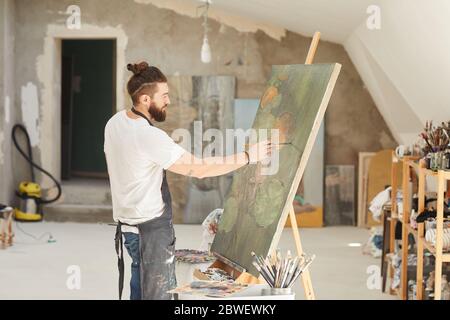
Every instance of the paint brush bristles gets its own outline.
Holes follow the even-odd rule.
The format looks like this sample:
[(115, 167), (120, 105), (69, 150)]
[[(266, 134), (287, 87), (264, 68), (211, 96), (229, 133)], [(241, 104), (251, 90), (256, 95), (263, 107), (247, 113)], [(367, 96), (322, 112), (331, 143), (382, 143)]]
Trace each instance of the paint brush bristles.
[(289, 250), (284, 259), (280, 250), (276, 250), (272, 255), (270, 254), (264, 258), (260, 256), (257, 256), (253, 251), (251, 254), (254, 260), (253, 264), (257, 270), (269, 285), (274, 288), (286, 288), (291, 287), (300, 274), (305, 271), (315, 258), (315, 256), (310, 257), (304, 254), (300, 256), (292, 257), (291, 253)]

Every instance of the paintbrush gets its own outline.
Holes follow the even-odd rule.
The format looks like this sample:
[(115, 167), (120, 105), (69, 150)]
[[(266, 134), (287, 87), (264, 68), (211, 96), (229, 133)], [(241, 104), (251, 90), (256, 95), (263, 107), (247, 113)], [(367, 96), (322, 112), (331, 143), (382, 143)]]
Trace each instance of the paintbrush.
[(287, 278), (289, 274), (289, 271), (291, 267), (291, 265), (293, 261), (292, 259), (286, 258), (285, 261), (285, 266), (283, 275), (282, 280), (280, 286), (282, 288), (284, 288), (286, 283)]
[(281, 251), (280, 249), (276, 249), (276, 255), (277, 261), (281, 261), (282, 260)]
[(252, 263), (258, 271), (263, 277), (267, 283), (273, 287), (272, 284), (273, 282), (272, 281), (266, 273), (261, 268), (254, 260)]
[(291, 283), (291, 280), (296, 270), (298, 269), (299, 261), (298, 257), (296, 257), (293, 262), (286, 279), (285, 284), (286, 287), (289, 287), (289, 283)]
[(277, 287), (280, 287), (281, 285), (282, 278), (284, 273), (284, 261), (282, 257), (281, 252), (278, 248), (277, 250), (277, 259), (278, 263), (279, 273), (277, 284)]
[(262, 257), (263, 256), (259, 257), (255, 255), (255, 256), (258, 260), (258, 262), (262, 268), (266, 271), (267, 275), (268, 273), (273, 280), (275, 277), (275, 276), (272, 269), (270, 268), (270, 264), (266, 263), (262, 258)]
[(279, 275), (279, 268), (278, 261), (276, 253), (276, 251), (272, 256), (271, 266), (274, 271), (275, 276), (274, 280), (274, 285), (276, 288), (277, 284)]
[(281, 287), (284, 287), (284, 285), (286, 282), (287, 277), (289, 273), (289, 271), (293, 262), (293, 260), (291, 256), (290, 251), (288, 251), (286, 258), (285, 272), (283, 278), (281, 285)]
[(261, 265), (261, 268), (265, 270), (265, 271), (271, 278), (274, 283), (275, 277), (276, 275), (274, 273), (271, 267), (269, 266), (271, 265), (266, 265), (265, 263)]
[[(294, 143), (290, 142), (282, 142), (276, 143), (270, 142), (271, 145), (287, 145), (291, 144), (291, 145)], [(252, 144), (247, 143), (243, 145), (246, 147), (248, 147), (254, 145)]]
[(268, 259), (263, 259), (262, 256), (258, 259), (260, 259), (262, 267), (263, 267), (270, 276), (272, 280), (273, 285), (274, 284), (276, 276), (276, 270), (272, 268), (272, 267)]
[(291, 279), (298, 267), (300, 259), (299, 257), (295, 257), (295, 259), (293, 260), (287, 276), (286, 279), (285, 283), (285, 287), (288, 287), (288, 283), (289, 284)]
[(277, 271), (276, 268), (276, 259), (274, 255), (269, 255), (268, 258), (269, 262), (269, 266), (272, 270), (274, 277), (275, 280), (276, 278)]
[(270, 276), (272, 280), (272, 283), (274, 283), (276, 275), (273, 271), (273, 270), (270, 265), (271, 264), (267, 264), (263, 263), (264, 268), (266, 271)]
[(309, 266), (313, 261), (315, 257), (315, 255), (314, 255), (309, 259), (307, 259), (307, 261), (296, 273), (289, 284), (289, 287), (293, 284), (300, 274), (309, 267)]
[(279, 272), (278, 271), (277, 283), (277, 287), (279, 287), (280, 279), (281, 281), (282, 265), (282, 258), (280, 249), (277, 249), (276, 252), (277, 263), (277, 267)]
[(261, 261), (263, 261), (263, 263), (271, 275), (274, 280), (275, 278), (275, 273), (273, 267), (272, 269), (272, 265), (268, 257), (267, 257)]
[(282, 271), (280, 277), (279, 287), (282, 288), (283, 286), (283, 281), (284, 281), (287, 270), (288, 265), (289, 261), (290, 260), (286, 257), (281, 259), (281, 267)]
[(293, 270), (291, 275), (290, 278), (287, 283), (287, 287), (289, 287), (294, 283), (296, 279), (303, 271), (305, 266), (307, 266), (309, 260), (304, 258), (304, 262), (298, 262), (296, 266)]
[(255, 261), (253, 262), (256, 263), (259, 267), (260, 269), (257, 270), (261, 273), (264, 272), (264, 273), (269, 280), (269, 281), (266, 280), (268, 283), (272, 285), (274, 281), (273, 279), (274, 279), (272, 274), (269, 269), (264, 262), (263, 263), (262, 257), (257, 256), (254, 252), (250, 252), (253, 257)]

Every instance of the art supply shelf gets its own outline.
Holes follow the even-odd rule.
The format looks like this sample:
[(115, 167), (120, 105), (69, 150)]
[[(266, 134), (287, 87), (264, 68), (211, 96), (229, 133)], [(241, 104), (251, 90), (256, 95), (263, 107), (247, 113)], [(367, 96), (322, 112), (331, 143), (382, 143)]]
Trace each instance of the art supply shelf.
[[(426, 168), (425, 162), (417, 157), (413, 157), (407, 156), (399, 159), (393, 152), (392, 157), (392, 179), (391, 183), (392, 189), (391, 217), (389, 221), (390, 225), (389, 244), (389, 253), (394, 253), (395, 241), (395, 225), (397, 221), (402, 222), (402, 234), (401, 238), (402, 250), (402, 256), (400, 288), (398, 292), (400, 298), (406, 300), (408, 296), (408, 276), (407, 272), (408, 264), (403, 262), (408, 260), (408, 237), (410, 233), (414, 236), (417, 246), (417, 256), (416, 279), (417, 286), (416, 295), (416, 299), (423, 300), (423, 290), (424, 250), (427, 249), (431, 254), (435, 256), (435, 285), (434, 300), (441, 300), (442, 263), (450, 262), (450, 253), (443, 253), (444, 203), (444, 195), (446, 190), (445, 186), (450, 180), (450, 172), (442, 170), (434, 171)], [(416, 170), (418, 177), (417, 181), (418, 209), (418, 213), (425, 211), (425, 189), (427, 176), (434, 177), (437, 181), (437, 193), (436, 244), (434, 245), (425, 239), (425, 223), (417, 223), (417, 229), (413, 228), (410, 223), (411, 207), (409, 199), (411, 198), (409, 186), (411, 175), (411, 169)], [(402, 176), (401, 180), (403, 205), (402, 216), (399, 215), (396, 200), (399, 173), (396, 164), (402, 162)], [(393, 267), (390, 262), (390, 277), (392, 282)]]
[(418, 223), (418, 234), (419, 234), (417, 254), (417, 300), (423, 300), (423, 277), (423, 254), (425, 248), (435, 256), (435, 285), (434, 300), (441, 300), (441, 287), (443, 263), (450, 262), (450, 253), (443, 253), (443, 246), (444, 222), (444, 194), (449, 192), (449, 188), (445, 189), (450, 179), (450, 172), (441, 170), (434, 172), (425, 168), (425, 164), (422, 160), (419, 164), (419, 203), (418, 209), (421, 213), (425, 208), (425, 184), (426, 176), (431, 176), (437, 178), (437, 203), (436, 226), (436, 241), (435, 246), (425, 239), (425, 223)]

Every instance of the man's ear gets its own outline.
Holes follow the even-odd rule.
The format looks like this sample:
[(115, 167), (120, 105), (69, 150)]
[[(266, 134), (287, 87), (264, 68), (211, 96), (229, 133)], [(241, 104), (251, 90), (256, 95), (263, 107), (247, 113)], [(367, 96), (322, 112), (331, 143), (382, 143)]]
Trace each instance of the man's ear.
[(150, 102), (151, 101), (150, 96), (149, 96), (145, 94), (144, 94), (140, 96), (139, 99), (139, 103), (142, 104), (146, 104)]

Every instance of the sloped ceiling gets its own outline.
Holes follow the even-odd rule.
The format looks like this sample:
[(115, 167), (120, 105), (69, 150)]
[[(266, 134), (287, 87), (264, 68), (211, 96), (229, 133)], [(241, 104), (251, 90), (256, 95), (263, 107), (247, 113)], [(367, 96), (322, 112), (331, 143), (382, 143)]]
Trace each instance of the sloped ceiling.
[(417, 0), (385, 0), (381, 2), (382, 23), (380, 30), (372, 31), (362, 24), (356, 28), (344, 44), (386, 121), (399, 142), (404, 143), (411, 143), (417, 138), (417, 134), (427, 120), (432, 120), (436, 123), (443, 120), (450, 120), (450, 1), (444, 0), (423, 1)]
[[(220, 20), (224, 23), (232, 23), (230, 16), (235, 18), (236, 28), (243, 29), (243, 20), (247, 27), (252, 25), (276, 38), (281, 36), (284, 29), (310, 36), (317, 30), (321, 32), (323, 39), (344, 45), (392, 132), (399, 143), (413, 143), (426, 120), (433, 120), (437, 122), (450, 119), (450, 0), (444, 0), (295, 0), (212, 0), (211, 6), (212, 18)], [(205, 1), (197, 0), (134, 0), (143, 3), (152, 3), (158, 6), (173, 9), (183, 14), (190, 10), (190, 15), (197, 14), (195, 9)], [(366, 9), (371, 5), (378, 5), (381, 10), (381, 30), (369, 30), (366, 25), (369, 14)]]
[(237, 13), (242, 16), (249, 17), (254, 20), (273, 24), (301, 34), (310, 36), (317, 30), (321, 31), (323, 39), (339, 43), (343, 43), (357, 26), (367, 18), (366, 10), (369, 5), (375, 2), (372, 0), (275, 0), (271, 1), (263, 0), (212, 0), (212, 6), (222, 9), (225, 11)]

